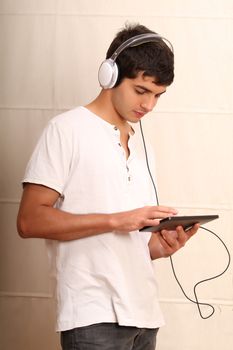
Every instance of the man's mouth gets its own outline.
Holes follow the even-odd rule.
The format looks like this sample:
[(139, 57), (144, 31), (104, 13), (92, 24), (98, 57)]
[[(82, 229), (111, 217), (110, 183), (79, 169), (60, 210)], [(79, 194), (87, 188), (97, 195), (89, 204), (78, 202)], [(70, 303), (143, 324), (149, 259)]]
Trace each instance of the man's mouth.
[(135, 110), (137, 111), (134, 111), (134, 112), (138, 118), (142, 118), (145, 114), (145, 112), (139, 111)]

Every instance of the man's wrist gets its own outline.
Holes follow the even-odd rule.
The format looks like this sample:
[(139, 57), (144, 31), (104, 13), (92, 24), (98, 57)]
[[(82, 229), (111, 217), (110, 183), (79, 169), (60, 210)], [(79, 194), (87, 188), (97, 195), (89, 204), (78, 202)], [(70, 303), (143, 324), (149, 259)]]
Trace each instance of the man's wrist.
[(117, 214), (108, 214), (108, 224), (111, 232), (113, 232), (117, 231), (117, 230), (119, 223), (119, 218), (117, 218)]

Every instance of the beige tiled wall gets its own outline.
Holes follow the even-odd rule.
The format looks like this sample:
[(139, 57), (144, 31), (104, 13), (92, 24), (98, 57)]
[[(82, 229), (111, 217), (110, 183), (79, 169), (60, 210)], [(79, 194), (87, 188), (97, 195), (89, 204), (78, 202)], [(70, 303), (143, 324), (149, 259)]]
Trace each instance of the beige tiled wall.
[[(161, 203), (178, 207), (180, 213), (218, 213), (221, 218), (205, 227), (215, 230), (226, 243), (232, 254), (233, 210), (233, 51), (232, 43), (233, 27), (233, 4), (231, 0), (214, 1), (200, 0), (146, 0), (142, 2), (131, 0), (108, 1), (104, 0), (39, 0), (1, 0), (0, 5), (0, 150), (1, 161), (0, 182), (0, 348), (6, 350), (51, 350), (59, 349), (59, 337), (54, 332), (54, 308), (49, 278), (46, 252), (44, 242), (39, 240), (21, 240), (16, 233), (15, 222), (21, 191), (20, 183), (27, 161), (40, 134), (49, 119), (61, 111), (90, 101), (98, 92), (97, 71), (109, 44), (118, 29), (128, 20), (142, 23), (169, 38), (174, 45), (176, 60), (176, 75), (175, 82), (161, 99), (156, 109), (143, 123), (146, 138), (154, 146), (157, 162), (156, 167), (159, 197)], [(160, 332), (157, 348), (161, 350), (206, 350), (233, 349), (232, 315), (233, 302), (232, 267), (219, 279), (201, 285), (196, 289), (201, 301), (212, 303), (216, 309), (213, 318), (204, 321), (200, 318), (196, 307), (185, 299), (173, 277), (169, 261), (165, 259), (155, 263), (160, 284), (160, 296), (167, 324)], [(202, 230), (185, 248), (173, 257), (178, 276), (188, 295), (193, 298), (192, 286), (198, 281), (221, 273), (227, 265), (227, 255), (223, 247), (216, 237)], [(209, 308), (202, 307), (203, 315), (208, 314)]]

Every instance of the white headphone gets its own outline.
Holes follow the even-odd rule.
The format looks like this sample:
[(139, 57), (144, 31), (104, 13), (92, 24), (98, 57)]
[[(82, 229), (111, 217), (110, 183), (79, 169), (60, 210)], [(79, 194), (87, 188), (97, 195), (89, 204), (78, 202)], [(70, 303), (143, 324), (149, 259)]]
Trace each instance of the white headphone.
[(110, 58), (104, 60), (100, 66), (98, 73), (98, 78), (100, 86), (104, 89), (108, 89), (113, 88), (117, 81), (118, 75), (118, 67), (115, 61), (121, 52), (125, 49), (129, 47), (138, 46), (144, 43), (157, 41), (159, 39), (165, 40), (169, 45), (172, 52), (173, 52), (173, 47), (170, 41), (158, 34), (152, 33), (145, 33), (147, 34), (142, 34), (134, 36), (130, 38), (121, 44), (115, 51)]

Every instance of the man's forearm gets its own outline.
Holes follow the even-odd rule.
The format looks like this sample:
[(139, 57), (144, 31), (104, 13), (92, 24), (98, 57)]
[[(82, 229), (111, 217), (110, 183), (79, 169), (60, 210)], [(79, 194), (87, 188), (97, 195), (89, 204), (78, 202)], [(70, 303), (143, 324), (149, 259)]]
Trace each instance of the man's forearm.
[(92, 214), (80, 215), (68, 213), (51, 207), (41, 206), (31, 215), (24, 215), (20, 213), (19, 214), (17, 223), (20, 236), (24, 238), (44, 238), (65, 241), (77, 239), (89, 236), (112, 231), (114, 228), (113, 222), (110, 214)]

